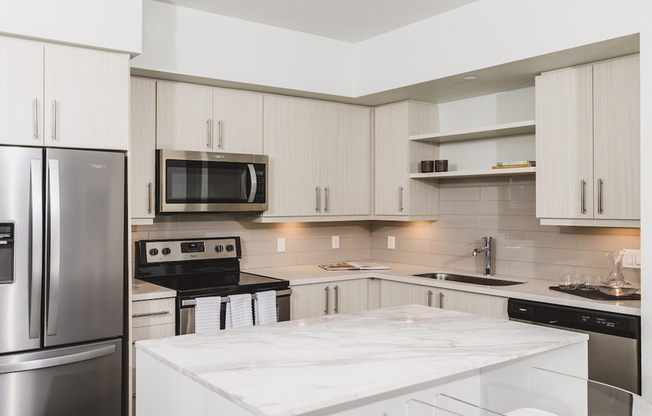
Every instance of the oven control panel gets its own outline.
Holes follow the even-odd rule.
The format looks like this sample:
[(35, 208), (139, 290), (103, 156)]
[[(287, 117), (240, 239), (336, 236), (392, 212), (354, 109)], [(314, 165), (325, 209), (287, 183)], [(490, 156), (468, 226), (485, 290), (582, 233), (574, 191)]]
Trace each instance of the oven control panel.
[(224, 238), (212, 238), (188, 240), (165, 240), (138, 242), (140, 245), (141, 257), (146, 256), (146, 263), (155, 263), (200, 260), (227, 259), (236, 259), (241, 257), (240, 242), (239, 237), (228, 237)]

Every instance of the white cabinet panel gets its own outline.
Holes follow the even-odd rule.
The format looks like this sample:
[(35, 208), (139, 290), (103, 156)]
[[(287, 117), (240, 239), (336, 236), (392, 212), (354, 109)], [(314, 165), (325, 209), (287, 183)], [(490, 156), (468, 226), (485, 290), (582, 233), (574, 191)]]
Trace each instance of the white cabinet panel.
[(0, 38), (0, 144), (38, 146), (43, 146), (43, 84), (44, 76), (43, 72), (44, 44), (9, 38)]
[(313, 284), (292, 286), (291, 303), (291, 320), (302, 319), (306, 319), (326, 315), (329, 310), (330, 301), (328, 292), (329, 286), (328, 282), (320, 284)]
[(45, 49), (45, 146), (124, 150), (128, 150), (129, 127), (129, 55), (106, 52), (56, 45), (46, 44)]
[(256, 154), (263, 154), (263, 95), (246, 91), (213, 88), (213, 151), (220, 152)]
[(130, 140), (131, 172), (131, 218), (144, 218), (153, 219), (155, 215), (155, 179), (156, 135), (156, 81), (142, 78), (131, 78), (131, 122), (130, 129), (131, 133)]

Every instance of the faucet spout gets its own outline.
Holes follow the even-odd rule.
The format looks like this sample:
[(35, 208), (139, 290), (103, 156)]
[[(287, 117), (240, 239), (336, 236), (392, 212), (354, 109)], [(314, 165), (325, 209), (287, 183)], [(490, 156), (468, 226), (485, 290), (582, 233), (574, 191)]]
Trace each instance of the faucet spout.
[(490, 276), (492, 273), (492, 258), (491, 247), (492, 237), (486, 236), (488, 237), (483, 237), (486, 243), (484, 247), (474, 249), (472, 253), (474, 257), (483, 252), (486, 254), (486, 260), (485, 275)]

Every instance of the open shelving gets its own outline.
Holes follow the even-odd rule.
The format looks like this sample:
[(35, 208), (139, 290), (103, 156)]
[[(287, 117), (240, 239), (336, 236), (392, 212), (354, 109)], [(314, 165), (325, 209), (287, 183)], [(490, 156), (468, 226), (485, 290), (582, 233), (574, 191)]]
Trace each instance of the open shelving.
[(496, 169), (480, 170), (458, 171), (424, 173), (414, 173), (409, 175), (409, 178), (414, 179), (425, 179), (429, 178), (438, 179), (454, 178), (473, 177), (510, 176), (532, 174), (536, 173), (536, 167), (527, 167), (525, 168), (514, 168)]
[(410, 136), (408, 140), (433, 143), (444, 143), (469, 140), (483, 139), (531, 134), (535, 133), (535, 120), (524, 121), (477, 128), (434, 133)]

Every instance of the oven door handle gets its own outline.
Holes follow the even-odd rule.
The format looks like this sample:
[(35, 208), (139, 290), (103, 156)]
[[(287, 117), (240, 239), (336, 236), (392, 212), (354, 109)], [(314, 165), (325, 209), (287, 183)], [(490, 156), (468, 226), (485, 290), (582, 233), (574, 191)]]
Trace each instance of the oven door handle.
[[(192, 307), (196, 306), (196, 299), (183, 299), (185, 300), (181, 300), (181, 307)], [(287, 289), (281, 290), (276, 292), (276, 296), (278, 297), (291, 295), (293, 289), (289, 288)], [(221, 303), (226, 303), (229, 301), (227, 296), (221, 298)], [(252, 299), (256, 298), (256, 293), (252, 294)]]
[(248, 164), (248, 167), (251, 179), (251, 190), (249, 195), (248, 202), (251, 203), (254, 201), (256, 195), (257, 189), (257, 178), (255, 168), (253, 164)]

